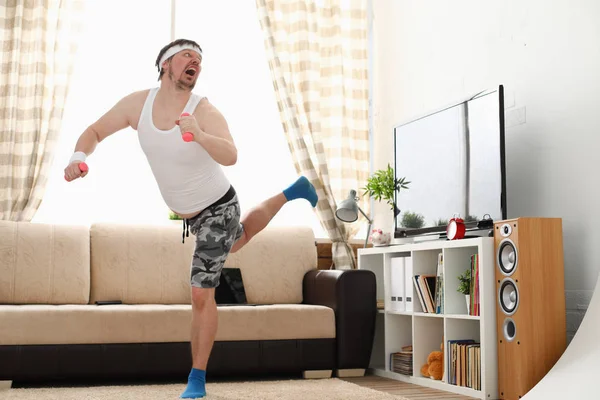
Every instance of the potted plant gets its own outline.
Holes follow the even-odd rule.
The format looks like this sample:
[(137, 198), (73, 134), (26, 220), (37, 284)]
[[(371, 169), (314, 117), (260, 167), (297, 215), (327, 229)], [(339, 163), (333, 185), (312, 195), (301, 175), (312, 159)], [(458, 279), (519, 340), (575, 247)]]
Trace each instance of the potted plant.
[(471, 276), (471, 272), (468, 268), (463, 274), (458, 277), (459, 285), (457, 291), (465, 295), (466, 302), (467, 308), (467, 314), (471, 313), (470, 312), (470, 298)]
[(368, 178), (366, 186), (361, 189), (364, 191), (363, 195), (368, 195), (378, 201), (385, 200), (394, 213), (394, 217), (397, 217), (400, 212), (395, 202), (395, 193), (400, 191), (402, 189), (408, 189), (409, 182), (407, 182), (405, 176), (399, 179), (394, 177), (394, 171), (388, 162), (387, 169), (376, 171), (372, 176)]
[(401, 225), (406, 228), (422, 228), (424, 225), (424, 217), (420, 214), (412, 212), (407, 211), (403, 213), (401, 221)]

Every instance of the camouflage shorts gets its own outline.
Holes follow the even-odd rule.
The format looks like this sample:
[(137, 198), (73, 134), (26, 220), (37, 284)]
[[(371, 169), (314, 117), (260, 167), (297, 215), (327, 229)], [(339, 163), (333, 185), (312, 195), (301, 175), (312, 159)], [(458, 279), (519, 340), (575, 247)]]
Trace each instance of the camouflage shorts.
[(243, 234), (243, 226), (240, 222), (240, 207), (237, 196), (235, 195), (231, 199), (223, 203), (209, 206), (198, 215), (188, 220), (191, 233), (196, 236), (196, 244), (191, 267), (191, 286), (205, 288), (214, 288), (218, 286), (222, 269), (233, 245)]

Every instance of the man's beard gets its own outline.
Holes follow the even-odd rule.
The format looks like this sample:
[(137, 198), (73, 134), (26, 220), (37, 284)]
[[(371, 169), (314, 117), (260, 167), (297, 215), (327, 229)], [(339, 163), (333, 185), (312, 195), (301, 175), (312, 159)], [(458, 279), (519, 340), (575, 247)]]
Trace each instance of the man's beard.
[(189, 83), (183, 80), (179, 79), (175, 79), (174, 75), (171, 70), (170, 72), (169, 70), (168, 76), (170, 80), (176, 84), (177, 89), (184, 90), (190, 90), (190, 91), (194, 89), (196, 82), (196, 80), (192, 80), (191, 83)]

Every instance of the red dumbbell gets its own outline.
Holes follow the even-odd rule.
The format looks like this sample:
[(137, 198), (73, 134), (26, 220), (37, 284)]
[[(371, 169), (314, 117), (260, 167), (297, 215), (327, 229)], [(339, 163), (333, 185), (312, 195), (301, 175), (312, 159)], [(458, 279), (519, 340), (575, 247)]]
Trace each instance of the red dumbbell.
[[(88, 165), (84, 162), (80, 162), (79, 165), (78, 165), (81, 172), (87, 172), (89, 169)], [(67, 177), (65, 175), (65, 180), (69, 181), (68, 180)]]
[[(190, 142), (194, 140), (194, 137), (192, 133), (190, 132), (185, 132), (184, 134), (183, 132), (182, 139), (186, 142)], [(184, 113), (180, 116), (190, 116), (190, 114), (188, 113)]]

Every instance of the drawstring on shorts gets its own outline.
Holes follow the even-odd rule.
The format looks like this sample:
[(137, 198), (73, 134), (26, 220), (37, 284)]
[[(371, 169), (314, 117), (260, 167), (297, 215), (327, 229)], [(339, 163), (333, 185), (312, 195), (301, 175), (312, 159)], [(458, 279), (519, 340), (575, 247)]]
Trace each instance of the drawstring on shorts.
[(187, 219), (183, 219), (183, 228), (182, 239), (182, 243), (185, 243), (185, 238), (186, 236), (189, 237), (189, 222), (187, 222)]

